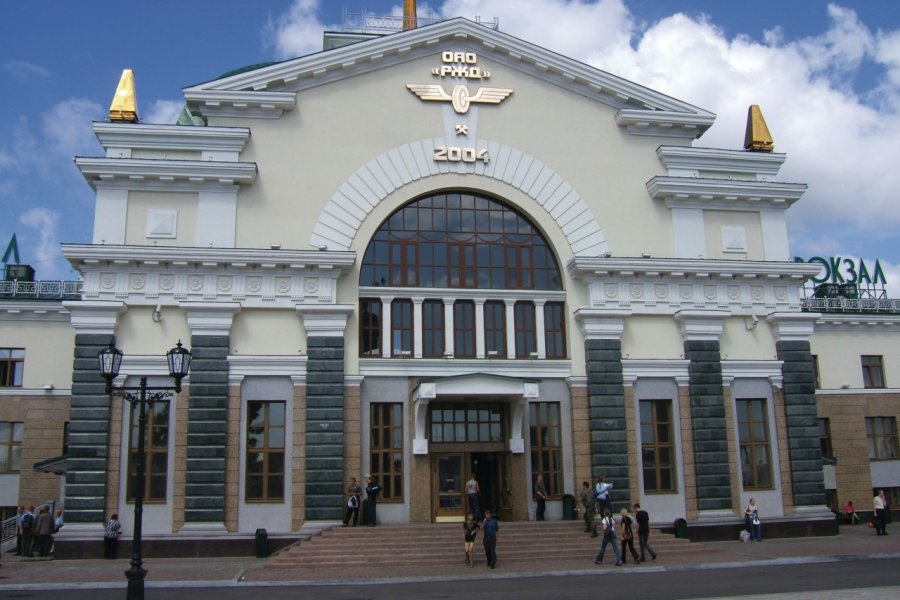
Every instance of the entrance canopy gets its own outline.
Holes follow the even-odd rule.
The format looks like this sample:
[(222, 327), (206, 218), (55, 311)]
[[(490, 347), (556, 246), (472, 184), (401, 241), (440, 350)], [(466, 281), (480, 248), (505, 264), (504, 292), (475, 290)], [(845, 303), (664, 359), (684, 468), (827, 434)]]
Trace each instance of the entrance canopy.
[(525, 409), (529, 400), (539, 397), (539, 381), (482, 374), (472, 374), (420, 382), (413, 392), (415, 415), (415, 434), (413, 442), (413, 455), (428, 455), (427, 422), (429, 402), (439, 397), (487, 397), (509, 399), (511, 406), (511, 415), (509, 451), (513, 453), (524, 453), (523, 425)]

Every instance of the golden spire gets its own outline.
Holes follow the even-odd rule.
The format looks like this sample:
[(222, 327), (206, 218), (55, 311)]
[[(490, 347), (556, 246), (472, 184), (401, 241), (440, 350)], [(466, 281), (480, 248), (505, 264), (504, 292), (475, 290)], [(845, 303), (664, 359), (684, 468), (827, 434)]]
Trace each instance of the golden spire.
[(774, 149), (774, 142), (758, 105), (751, 105), (748, 110), (748, 115), (744, 145), (745, 150), (761, 152), (772, 152)]
[(122, 74), (115, 94), (109, 110), (109, 121), (114, 122), (129, 122), (136, 123), (139, 121), (137, 111), (137, 105), (133, 73), (131, 69), (125, 69)]
[(416, 6), (415, 0), (404, 0), (403, 27), (404, 30), (413, 29), (417, 27)]

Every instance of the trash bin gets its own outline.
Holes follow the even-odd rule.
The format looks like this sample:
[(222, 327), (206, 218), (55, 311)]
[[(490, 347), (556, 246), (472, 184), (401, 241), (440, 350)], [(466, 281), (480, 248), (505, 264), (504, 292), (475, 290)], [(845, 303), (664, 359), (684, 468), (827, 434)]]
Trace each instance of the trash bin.
[(687, 539), (687, 521), (683, 518), (679, 518), (674, 521), (674, 532), (676, 538)]
[(575, 499), (573, 495), (569, 494), (565, 494), (562, 498), (563, 508), (563, 520), (576, 520), (577, 516), (575, 510)]
[(269, 557), (269, 547), (267, 530), (263, 528), (256, 529), (255, 538), (255, 554), (257, 558), (265, 558)]

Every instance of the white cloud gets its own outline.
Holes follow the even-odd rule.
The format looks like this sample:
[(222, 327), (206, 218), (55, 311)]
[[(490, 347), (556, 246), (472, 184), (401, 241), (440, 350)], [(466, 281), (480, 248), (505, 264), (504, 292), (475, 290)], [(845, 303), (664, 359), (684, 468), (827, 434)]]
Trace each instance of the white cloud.
[(177, 120), (178, 116), (185, 104), (183, 100), (156, 100), (150, 104), (150, 108), (145, 115), (141, 116), (141, 122), (147, 123), (166, 124), (175, 124)]
[(334, 26), (326, 27), (317, 16), (320, 0), (295, 0), (287, 13), (275, 19), (270, 19), (265, 32), (270, 44), (275, 47), (276, 55), (281, 59), (286, 59), (321, 51), (322, 45), (323, 30), (336, 28)]
[(21, 223), (35, 232), (36, 236), (26, 233), (24, 237), (27, 245), (27, 240), (37, 237), (37, 241), (29, 249), (28, 255), (35, 257), (26, 261), (33, 265), (42, 263), (42, 273), (55, 272), (52, 263), (61, 258), (58, 228), (61, 217), (60, 213), (44, 208), (38, 207), (30, 209), (21, 215), (19, 219)]
[(3, 63), (2, 70), (17, 79), (26, 80), (34, 79), (35, 77), (44, 78), (50, 77), (50, 72), (46, 68), (27, 61), (19, 60), (14, 60)]
[(101, 106), (92, 100), (81, 98), (70, 98), (54, 105), (44, 114), (42, 122), (42, 133), (49, 148), (68, 157), (79, 155), (95, 154), (98, 150), (98, 143), (93, 133), (91, 123), (103, 117), (103, 110)]

